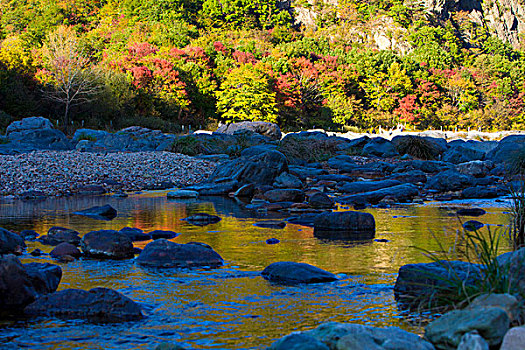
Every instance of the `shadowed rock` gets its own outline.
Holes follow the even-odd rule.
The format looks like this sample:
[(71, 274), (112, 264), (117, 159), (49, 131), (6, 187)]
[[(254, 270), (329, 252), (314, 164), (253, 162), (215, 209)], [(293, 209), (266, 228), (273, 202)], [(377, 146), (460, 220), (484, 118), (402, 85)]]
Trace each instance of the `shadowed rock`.
[(204, 226), (217, 223), (221, 221), (221, 218), (217, 216), (208, 214), (206, 213), (200, 213), (188, 217), (183, 219), (182, 220), (186, 221), (191, 224), (193, 225), (200, 226)]
[(287, 262), (276, 262), (266, 267), (261, 274), (266, 279), (272, 282), (287, 284), (312, 283), (316, 283), (329, 282), (338, 280), (337, 276), (331, 273), (314, 266), (305, 263)]
[(314, 236), (320, 238), (348, 239), (349, 240), (365, 240), (374, 238), (375, 234), (375, 222), (374, 218), (371, 214), (353, 211), (348, 211), (344, 212), (337, 212), (323, 213), (316, 216), (314, 220)]
[(97, 206), (83, 210), (74, 212), (74, 214), (78, 215), (85, 216), (95, 219), (102, 220), (110, 220), (114, 219), (117, 215), (117, 213), (116, 209), (115, 209), (109, 205), (106, 205), (102, 206)]
[(0, 254), (16, 254), (20, 255), (26, 246), (24, 239), (20, 236), (14, 233), (0, 227)]
[(204, 266), (216, 267), (223, 264), (223, 260), (221, 256), (210, 247), (197, 243), (179, 244), (163, 239), (158, 239), (148, 244), (144, 249), (136, 260), (139, 265), (150, 267), (180, 267), (182, 268)]
[(55, 246), (63, 242), (72, 244), (78, 246), (81, 239), (78, 232), (74, 230), (56, 226), (54, 226), (48, 230), (47, 235), (42, 236), (38, 239), (42, 244)]
[(85, 255), (89, 257), (104, 259), (120, 259), (133, 258), (134, 256), (133, 245), (131, 239), (124, 234), (113, 230), (101, 230), (97, 231), (93, 231), (86, 234), (82, 239), (81, 244), (81, 248)]

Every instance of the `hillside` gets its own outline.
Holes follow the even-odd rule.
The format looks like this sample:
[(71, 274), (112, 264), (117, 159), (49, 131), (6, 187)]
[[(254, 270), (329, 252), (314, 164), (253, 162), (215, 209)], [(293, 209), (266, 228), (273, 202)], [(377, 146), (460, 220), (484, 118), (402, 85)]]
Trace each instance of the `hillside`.
[(524, 5), (517, 0), (474, 1), (470, 0), (385, 1), (381, 0), (278, 1), (250, 0), (100, 0), (96, 1), (0, 0), (0, 129), (14, 119), (34, 115), (46, 116), (68, 131), (84, 126), (113, 130), (134, 124), (169, 131), (180, 131), (182, 126), (210, 127), (219, 122), (261, 120), (276, 122), (286, 129), (313, 127), (360, 130), (404, 124), (409, 129), (443, 128), (454, 129), (480, 128), (484, 130), (521, 129), (525, 127), (523, 106), (525, 66), (523, 60)]

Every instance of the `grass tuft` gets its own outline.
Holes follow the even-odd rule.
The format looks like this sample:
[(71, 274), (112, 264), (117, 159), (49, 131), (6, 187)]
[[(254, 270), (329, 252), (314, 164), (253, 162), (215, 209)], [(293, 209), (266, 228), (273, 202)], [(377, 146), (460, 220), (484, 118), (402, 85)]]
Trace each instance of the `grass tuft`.
[(422, 137), (416, 136), (406, 136), (399, 139), (396, 143), (396, 148), (398, 152), (402, 155), (407, 154), (416, 158), (427, 160), (434, 160), (438, 152), (436, 148), (432, 143), (432, 142)]

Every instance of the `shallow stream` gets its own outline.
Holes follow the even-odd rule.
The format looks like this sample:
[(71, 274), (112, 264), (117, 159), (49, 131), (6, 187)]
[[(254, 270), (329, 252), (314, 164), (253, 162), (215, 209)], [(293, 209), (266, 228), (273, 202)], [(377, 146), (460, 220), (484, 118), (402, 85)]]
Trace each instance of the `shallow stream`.
[[(0, 201), (0, 227), (16, 231), (32, 228), (43, 235), (51, 226), (61, 226), (74, 229), (83, 234), (93, 230), (137, 227), (147, 232), (158, 229), (175, 231), (181, 234), (172, 241), (179, 243), (197, 241), (209, 244), (226, 260), (222, 268), (210, 270), (147, 269), (135, 265), (133, 260), (103, 261), (84, 259), (65, 264), (57, 263), (63, 268), (63, 277), (58, 289), (106, 287), (115, 289), (143, 305), (148, 317), (141, 321), (117, 324), (94, 324), (78, 320), (65, 321), (46, 318), (0, 322), (0, 348), (57, 349), (153, 349), (159, 342), (177, 342), (191, 349), (263, 349), (277, 339), (293, 331), (309, 329), (328, 321), (351, 322), (376, 326), (395, 326), (421, 334), (423, 325), (417, 320), (400, 314), (394, 301), (393, 288), (399, 267), (406, 264), (431, 261), (422, 254), (422, 249), (437, 252), (453, 247), (461, 224), (455, 214), (456, 209), (472, 204), (464, 202), (433, 203), (386, 209), (367, 209), (376, 219), (376, 241), (356, 242), (321, 240), (314, 237), (312, 228), (291, 224), (282, 229), (259, 228), (253, 225), (256, 221), (287, 217), (291, 215), (260, 213), (244, 209), (242, 204), (233, 199), (212, 197), (195, 200), (167, 200), (165, 192), (150, 192), (123, 198), (106, 197), (52, 198), (40, 202)], [(288, 286), (273, 285), (260, 277), (260, 271), (275, 261), (292, 261), (308, 263), (337, 274), (341, 281), (323, 284)], [(476, 201), (476, 205), (484, 208), (488, 213), (478, 219), (502, 233), (507, 220), (505, 203)], [(118, 217), (111, 221), (101, 221), (70, 214), (74, 211), (110, 203), (118, 212)], [(191, 225), (181, 219), (200, 212), (218, 215), (223, 219), (219, 223), (201, 227)], [(56, 262), (48, 256), (34, 258), (26, 253), (21, 258), (23, 262)], [(29, 241), (27, 252), (39, 248), (48, 253), (54, 248)], [(264, 242), (271, 237), (281, 240), (279, 244), (269, 245)], [(143, 247), (149, 242), (135, 242), (136, 247)], [(505, 240), (501, 252), (509, 250)]]

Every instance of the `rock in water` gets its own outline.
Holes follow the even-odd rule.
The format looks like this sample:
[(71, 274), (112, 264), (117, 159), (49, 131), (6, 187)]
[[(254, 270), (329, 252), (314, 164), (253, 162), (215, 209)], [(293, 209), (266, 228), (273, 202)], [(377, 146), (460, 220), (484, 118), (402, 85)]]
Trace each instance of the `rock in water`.
[(356, 240), (360, 240), (373, 239), (375, 235), (375, 222), (374, 218), (371, 214), (353, 211), (347, 211), (345, 212), (328, 212), (317, 215), (314, 220), (314, 235), (319, 238), (330, 238)]
[(78, 246), (81, 239), (78, 232), (71, 229), (55, 226), (48, 230), (48, 233), (38, 239), (42, 244), (55, 246), (63, 242), (72, 244)]
[(90, 232), (85, 235), (84, 236), (81, 241), (81, 248), (85, 255), (89, 257), (105, 259), (120, 259), (133, 258), (134, 256), (133, 245), (131, 239), (124, 234), (113, 230), (100, 230)]
[(99, 322), (119, 322), (139, 320), (144, 317), (139, 304), (114, 290), (106, 288), (94, 288), (89, 291), (77, 289), (68, 289), (53, 293), (40, 298), (33, 303), (27, 306), (24, 311), (27, 315), (40, 316), (49, 316), (69, 319), (74, 318), (86, 319)]
[(276, 262), (266, 267), (261, 274), (266, 279), (272, 282), (287, 284), (310, 283), (318, 283), (334, 281), (338, 279), (335, 275), (319, 268), (305, 263), (287, 262)]
[(16, 254), (20, 255), (26, 246), (24, 240), (21, 236), (2, 228), (0, 228), (0, 254)]
[(286, 336), (273, 343), (269, 349), (270, 350), (330, 350), (330, 348), (321, 342), (317, 339), (311, 336), (307, 335), (303, 333), (293, 333)]
[(63, 257), (70, 256), (74, 258), (78, 258), (82, 255), (81, 254), (80, 250), (75, 246), (71, 244), (67, 243), (61, 243), (55, 247), (50, 253), (51, 257), (58, 259), (65, 258)]
[(63, 272), (58, 265), (34, 263), (22, 265), (19, 259), (13, 255), (4, 255), (0, 257), (0, 310), (7, 311), (21, 311), (22, 308), (44, 294), (54, 292), (57, 288)]
[(188, 217), (181, 220), (184, 220), (193, 225), (200, 226), (205, 226), (211, 224), (217, 223), (222, 220), (219, 216), (212, 215), (205, 213), (200, 213)]
[(464, 208), (457, 210), (456, 214), (460, 216), (470, 216), (477, 217), (486, 214), (486, 212), (484, 209), (480, 208)]
[(148, 244), (144, 249), (136, 260), (139, 265), (150, 267), (178, 267), (182, 268), (204, 266), (216, 267), (223, 265), (223, 258), (209, 246), (197, 243), (179, 244), (163, 239), (158, 239)]
[(114, 219), (117, 215), (117, 213), (116, 209), (115, 209), (109, 205), (105, 205), (103, 206), (97, 206), (93, 207), (83, 210), (74, 212), (74, 214), (79, 215), (86, 216), (94, 219), (103, 220), (110, 220)]

